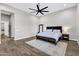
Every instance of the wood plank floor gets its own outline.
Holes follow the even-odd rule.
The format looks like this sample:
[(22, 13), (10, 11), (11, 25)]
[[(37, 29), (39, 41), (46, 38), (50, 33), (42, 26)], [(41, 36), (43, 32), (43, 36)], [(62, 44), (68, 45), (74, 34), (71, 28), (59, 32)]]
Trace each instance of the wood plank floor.
[[(47, 54), (33, 47), (28, 45), (28, 44), (24, 43), (30, 40), (32, 40), (35, 39), (35, 37), (27, 38), (28, 39), (18, 40), (16, 41), (10, 38), (7, 38), (7, 37), (3, 37), (1, 39), (2, 40), (2, 43), (0, 44), (0, 54), (1, 56), (50, 56)], [(69, 43), (68, 43), (68, 47), (67, 46), (66, 55), (79, 55), (79, 50), (75, 50), (75, 49), (74, 50), (75, 50), (75, 52), (73, 52), (73, 49), (74, 47), (73, 46), (77, 46), (77, 42), (76, 42), (73, 44), (74, 41), (69, 41)], [(77, 49), (79, 49), (78, 47)], [(69, 48), (72, 48), (72, 49)], [(72, 45), (74, 45), (72, 46)], [(70, 51), (70, 50), (72, 50)], [(72, 53), (73, 53), (73, 54)]]
[[(45, 52), (39, 51), (39, 50), (32, 47), (24, 43), (24, 41), (18, 40), (20, 41), (15, 41), (11, 39), (6, 37), (7, 38), (2, 38), (2, 44), (0, 46), (0, 55), (5, 55), (18, 56), (47, 56), (49, 54), (43, 53)], [(30, 41), (28, 39), (25, 41)]]
[(69, 41), (68, 44), (66, 51), (66, 54), (64, 55), (69, 56), (79, 56), (79, 46), (76, 41)]

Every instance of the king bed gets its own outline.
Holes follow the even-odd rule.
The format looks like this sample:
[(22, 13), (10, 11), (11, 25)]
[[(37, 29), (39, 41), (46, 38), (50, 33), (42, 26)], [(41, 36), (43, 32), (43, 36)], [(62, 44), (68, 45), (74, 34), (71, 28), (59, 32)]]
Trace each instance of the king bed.
[(48, 26), (50, 27), (46, 27), (46, 31), (38, 33), (36, 36), (36, 39), (38, 39), (51, 42), (57, 44), (58, 41), (62, 39), (62, 26)]

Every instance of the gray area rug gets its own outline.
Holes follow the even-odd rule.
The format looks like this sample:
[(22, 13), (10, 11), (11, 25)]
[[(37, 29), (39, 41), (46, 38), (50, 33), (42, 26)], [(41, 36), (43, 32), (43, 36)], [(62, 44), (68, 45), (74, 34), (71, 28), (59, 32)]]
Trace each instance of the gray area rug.
[(61, 41), (58, 42), (57, 45), (55, 45), (52, 43), (40, 40), (39, 40), (33, 39), (35, 40), (32, 40), (25, 43), (35, 48), (39, 49), (39, 50), (44, 52), (52, 56), (65, 56), (65, 54), (67, 46), (67, 42)]

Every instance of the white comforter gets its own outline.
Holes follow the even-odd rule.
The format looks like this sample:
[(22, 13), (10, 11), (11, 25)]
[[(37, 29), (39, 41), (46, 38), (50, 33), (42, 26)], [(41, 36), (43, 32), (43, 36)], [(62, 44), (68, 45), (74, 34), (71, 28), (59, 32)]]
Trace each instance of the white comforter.
[(56, 32), (44, 31), (46, 32), (41, 32), (36, 35), (41, 36), (52, 38), (56, 39), (57, 42), (60, 36), (61, 37), (62, 34), (60, 32)]

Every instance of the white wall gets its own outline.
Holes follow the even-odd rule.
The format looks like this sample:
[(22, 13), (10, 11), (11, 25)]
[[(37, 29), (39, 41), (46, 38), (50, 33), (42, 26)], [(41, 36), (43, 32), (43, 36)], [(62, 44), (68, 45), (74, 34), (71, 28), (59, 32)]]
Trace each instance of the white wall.
[(18, 12), (17, 14), (16, 12), (15, 19), (18, 19), (16, 20), (15, 21), (15, 37), (20, 38), (24, 38), (28, 37), (35, 36), (36, 32), (37, 34), (37, 30), (38, 26), (37, 28), (38, 24), (38, 18), (34, 16), (30, 16), (29, 14), (25, 13)]
[[(77, 30), (78, 32), (77, 32), (79, 36), (79, 4), (78, 3), (77, 10)], [(78, 36), (78, 38), (79, 38), (79, 37)]]
[(40, 23), (44, 24), (45, 29), (47, 25), (48, 26), (52, 26), (56, 25), (64, 27), (66, 26), (67, 27), (71, 27), (69, 31), (70, 35), (69, 33), (70, 37), (70, 39), (76, 39), (77, 38), (77, 34), (76, 21), (76, 7), (72, 7), (74, 8), (71, 8), (64, 10), (54, 13), (44, 16), (40, 18), (41, 22)]
[(79, 42), (79, 3), (77, 6), (77, 28), (78, 40), (78, 44)]
[[(0, 44), (1, 42), (1, 24), (0, 26)], [(1, 10), (0, 12), (0, 25), (1, 23)]]
[(35, 16), (29, 14), (20, 10), (13, 8), (12, 7), (1, 4), (0, 6), (0, 10), (3, 10), (8, 11), (12, 13), (14, 13), (14, 17), (15, 25), (14, 24), (15, 28), (15, 34), (14, 32), (15, 36), (14, 35), (15, 39), (16, 40), (21, 39), (33, 36), (37, 33), (38, 26), (37, 26), (39, 23), (38, 18)]
[[(0, 27), (0, 45), (1, 43), (1, 25)], [(0, 25), (1, 23), (1, 10), (0, 12)]]

